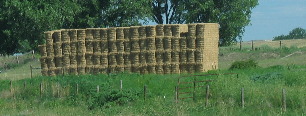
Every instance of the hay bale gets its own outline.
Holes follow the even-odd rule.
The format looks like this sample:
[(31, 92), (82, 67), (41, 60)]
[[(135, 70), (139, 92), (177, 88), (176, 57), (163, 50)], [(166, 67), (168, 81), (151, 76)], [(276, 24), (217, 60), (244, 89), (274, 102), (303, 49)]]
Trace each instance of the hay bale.
[(100, 37), (102, 41), (107, 41), (108, 39), (108, 30), (106, 28), (102, 28), (101, 30), (100, 28)]
[(70, 65), (77, 65), (77, 55), (70, 55)]
[(139, 55), (139, 63), (142, 64), (146, 64), (146, 53), (144, 52), (140, 52)]
[(197, 63), (195, 66), (195, 72), (205, 72), (204, 66), (203, 63)]
[(62, 60), (63, 67), (69, 67), (70, 65), (70, 55), (63, 55)]
[(162, 24), (158, 24), (160, 25), (156, 25), (156, 36), (160, 36), (158, 37), (162, 36), (163, 38), (164, 34), (164, 25)]
[(108, 58), (108, 65), (117, 65), (116, 57), (116, 53), (109, 53)]
[(156, 62), (156, 56), (155, 51), (147, 51), (146, 54), (147, 59), (146, 63), (153, 64), (157, 63)]
[(156, 72), (156, 69), (155, 64), (149, 64), (148, 63), (147, 68), (148, 73), (153, 74), (157, 73)]
[(176, 37), (180, 37), (180, 25), (172, 25), (171, 29), (172, 27), (172, 36)]
[(63, 54), (62, 51), (62, 43), (54, 43), (53, 47), (54, 51), (54, 55), (57, 56), (61, 56)]
[(180, 38), (178, 37), (173, 37), (171, 40), (171, 49), (174, 50), (180, 50)]
[(77, 55), (77, 52), (78, 42), (71, 42), (70, 45), (70, 54), (73, 55)]
[(133, 73), (140, 73), (140, 66), (138, 65), (132, 65), (131, 69)]
[(156, 50), (156, 48), (155, 37), (148, 37), (146, 40), (147, 45), (146, 43), (147, 47), (146, 46), (147, 50)]
[(70, 65), (69, 71), (70, 73), (68, 74), (73, 75), (78, 75), (77, 65), (76, 67), (76, 65), (72, 65), (71, 67)]
[(52, 39), (53, 32), (52, 31), (48, 31), (44, 33), (44, 34), (46, 41), (47, 46), (48, 45), (52, 45), (53, 43), (53, 37)]
[(181, 50), (179, 55), (179, 59), (180, 63), (186, 63), (187, 61), (187, 51), (183, 50)]
[(185, 37), (181, 37), (180, 40), (180, 49), (182, 50), (186, 50), (187, 48), (187, 38)]
[(133, 39), (129, 42), (131, 42), (131, 51), (138, 52), (140, 51), (139, 40), (140, 39)]
[(146, 36), (146, 27), (144, 26), (142, 26), (138, 28), (139, 36), (139, 38), (145, 38)]
[(124, 33), (124, 38), (125, 40), (129, 40), (130, 38), (130, 28), (128, 27), (126, 27), (123, 29)]
[(62, 51), (63, 49), (62, 54), (69, 55), (70, 53), (70, 48), (71, 50), (70, 46), (70, 42), (66, 42), (62, 43)]
[(77, 67), (77, 71), (79, 75), (83, 75), (86, 74), (85, 67), (87, 66), (82, 65), (78, 65)]
[(134, 65), (138, 65), (139, 63), (139, 52), (131, 52), (130, 55), (131, 64)]
[(127, 72), (132, 72), (131, 67), (131, 65), (124, 65), (124, 71)]
[(170, 50), (168, 51), (164, 51), (163, 58), (163, 62), (166, 63), (171, 63), (171, 51)]
[(116, 66), (115, 70), (117, 73), (121, 73), (124, 72), (124, 66), (122, 65), (118, 65), (120, 66)]
[(164, 50), (164, 47), (163, 42), (164, 44), (163, 39), (165, 38), (161, 37), (157, 37), (155, 38), (156, 50)]
[(172, 64), (171, 65), (171, 74), (179, 74), (180, 72), (179, 64), (174, 63)]
[(108, 66), (108, 54), (105, 54), (105, 53), (101, 55), (100, 58), (100, 62), (101, 66), (106, 67)]
[(140, 67), (140, 74), (148, 74), (147, 65), (146, 64), (142, 64)]
[(198, 63), (202, 63), (204, 60), (204, 52), (200, 50), (196, 50), (195, 53), (195, 62)]
[(182, 74), (187, 73), (187, 64), (185, 63), (180, 63), (179, 65), (180, 73)]
[(91, 65), (89, 66), (93, 65), (93, 61), (92, 63), (93, 59), (93, 54), (91, 53), (87, 53), (85, 54), (86, 62), (86, 66), (88, 66)]
[(155, 37), (156, 32), (155, 29), (156, 31), (155, 26), (146, 26), (146, 37)]
[(203, 38), (204, 36), (204, 34), (205, 24), (197, 24), (196, 27), (196, 37)]
[(87, 65), (85, 68), (85, 73), (88, 74), (93, 74), (94, 66), (92, 65)]
[(62, 42), (70, 42), (70, 40), (69, 31), (67, 30), (61, 30), (61, 36)]
[(195, 51), (196, 50), (187, 50), (187, 63), (195, 63), (195, 53), (194, 55)]
[(99, 41), (95, 41), (91, 44), (93, 44), (93, 53), (96, 54), (100, 54), (102, 52), (101, 49), (100, 43), (102, 42)]
[(131, 65), (130, 53), (125, 52), (124, 55), (124, 65), (129, 66), (127, 65)]
[(124, 51), (126, 52), (130, 52), (131, 50), (131, 44), (129, 40), (125, 40), (124, 43)]
[(202, 37), (197, 37), (196, 40), (196, 48), (199, 49), (204, 49), (204, 38)]
[(47, 56), (46, 45), (45, 44), (43, 45), (38, 45), (38, 46), (40, 53), (41, 57), (46, 57)]
[(190, 49), (196, 49), (196, 44), (195, 41), (196, 43), (196, 38), (194, 37), (187, 37), (187, 48)]
[(88, 41), (93, 41), (93, 29), (88, 29), (88, 27), (85, 31), (86, 37), (85, 35), (85, 39), (86, 43)]
[(188, 24), (188, 31), (187, 36), (190, 37), (196, 37), (196, 25), (198, 24)]
[(42, 69), (41, 72), (42, 76), (48, 76), (48, 69)]
[(56, 67), (54, 73), (55, 71), (55, 75), (63, 75), (64, 72), (63, 71), (62, 67)]
[(54, 57), (47, 57), (47, 63), (48, 69), (56, 67), (55, 66)]
[(80, 29), (78, 30), (77, 31), (77, 40), (80, 41), (85, 41), (85, 40), (86, 34), (85, 36), (86, 32), (85, 34), (85, 29)]
[(101, 41), (101, 45), (100, 43), (101, 47), (101, 53), (108, 53), (109, 51), (108, 47), (109, 49), (108, 44), (108, 42), (106, 41)]
[(187, 63), (186, 67), (187, 65), (187, 72), (193, 74), (191, 73), (195, 73), (195, 64), (193, 63)]
[(164, 36), (172, 36), (172, 25), (166, 24), (168, 25), (164, 25)]
[(154, 67), (156, 68), (155, 71), (156, 69), (156, 74), (164, 74), (163, 64), (162, 66), (162, 64), (158, 64)]
[(144, 38), (139, 40), (140, 51), (146, 51), (147, 47), (147, 40)]
[(93, 29), (92, 31), (93, 35), (93, 39), (96, 41), (100, 41), (101, 39), (100, 29)]
[(61, 31), (59, 30), (55, 31), (54, 32), (52, 35), (53, 41), (54, 43), (58, 43), (62, 42), (61, 39)]
[(77, 57), (77, 65), (80, 66), (86, 66), (86, 59), (85, 54), (78, 54)]
[(108, 72), (108, 65), (107, 67), (105, 66), (100, 66), (99, 69), (100, 73), (103, 74), (107, 74)]
[(107, 31), (107, 37), (109, 41), (115, 41), (116, 39), (116, 28), (114, 27), (110, 28), (108, 28)]
[(63, 65), (63, 57), (61, 56), (55, 56), (54, 59), (55, 67), (62, 67)]
[(101, 54), (94, 54), (93, 57), (93, 65), (100, 65), (101, 64), (100, 60), (101, 58)]
[(122, 27), (120, 27), (116, 29), (116, 40), (123, 40), (124, 38), (124, 28)]
[(117, 52), (124, 52), (124, 48), (125, 48), (124, 44), (124, 40), (122, 38), (121, 40), (117, 40), (116, 43), (117, 48)]
[(108, 52), (117, 52), (117, 50), (116, 41), (114, 41), (110, 40), (109, 42), (108, 40), (108, 45), (109, 49)]
[(77, 42), (77, 53), (80, 54), (78, 53), (83, 54), (86, 52), (85, 41), (81, 40)]
[(91, 40), (87, 40), (86, 42), (85, 40), (86, 52), (87, 53), (93, 53), (93, 42)]
[(70, 42), (77, 42), (77, 30), (73, 29), (71, 29), (70, 31), (69, 29)]
[(180, 51), (172, 51), (171, 54), (171, 62), (175, 63), (179, 63), (180, 61)]
[(171, 74), (171, 64), (169, 63), (165, 63), (164, 65), (163, 63), (163, 68), (164, 74)]
[(163, 58), (164, 52), (162, 51), (156, 51), (156, 63), (162, 64), (163, 62)]
[(163, 48), (166, 50), (171, 50), (171, 41), (172, 37), (164, 37), (163, 42)]
[(42, 56), (40, 59), (41, 67), (43, 69), (48, 69), (47, 61), (47, 57), (46, 56)]
[(124, 59), (125, 61), (124, 56), (124, 52), (120, 52), (122, 53), (117, 53), (116, 55), (116, 59), (117, 65), (121, 65), (122, 67), (124, 64)]
[(130, 31), (129, 35), (130, 33), (130, 39), (132, 40), (139, 39), (139, 31), (138, 33), (139, 26), (131, 26), (129, 31)]
[(54, 68), (49, 68), (48, 73), (49, 76), (56, 76), (55, 72), (56, 68), (52, 67)]

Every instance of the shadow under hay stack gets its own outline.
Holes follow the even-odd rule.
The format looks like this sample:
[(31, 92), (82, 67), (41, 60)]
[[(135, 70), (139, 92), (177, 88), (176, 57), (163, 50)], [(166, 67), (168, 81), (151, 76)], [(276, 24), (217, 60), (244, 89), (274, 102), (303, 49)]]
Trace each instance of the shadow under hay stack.
[(219, 30), (219, 25), (214, 23), (198, 23), (196, 24), (177, 24), (149, 26), (138, 26), (110, 28), (67, 29), (57, 30), (45, 32), (46, 45), (39, 45), (41, 57), (40, 59), (42, 69), (41, 74), (47, 76), (52, 76), (64, 74), (71, 74), (75, 75), (105, 73), (131, 72), (144, 74), (148, 73), (165, 74), (191, 73), (198, 72), (204, 72), (210, 70), (218, 69), (218, 52)]

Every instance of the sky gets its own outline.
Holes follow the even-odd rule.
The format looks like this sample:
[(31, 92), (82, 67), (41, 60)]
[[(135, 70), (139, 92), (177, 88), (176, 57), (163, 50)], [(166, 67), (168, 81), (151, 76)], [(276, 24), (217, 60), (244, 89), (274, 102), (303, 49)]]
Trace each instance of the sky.
[(306, 29), (306, 0), (259, 0), (259, 5), (258, 5), (252, 10), (251, 21), (251, 25), (250, 25), (245, 28), (245, 32), (243, 37), (242, 38), (243, 41), (256, 40), (271, 40), (276, 36), (282, 35), (282, 34), (286, 35), (293, 29), (299, 27)]

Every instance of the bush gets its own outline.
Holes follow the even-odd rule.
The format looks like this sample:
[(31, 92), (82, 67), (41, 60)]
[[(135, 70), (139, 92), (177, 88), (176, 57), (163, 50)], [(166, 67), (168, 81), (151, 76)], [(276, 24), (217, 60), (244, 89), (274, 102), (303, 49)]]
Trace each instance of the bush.
[(245, 61), (235, 61), (231, 66), (229, 69), (231, 70), (238, 69), (242, 69), (255, 68), (259, 67), (257, 62), (256, 62), (253, 60), (249, 60)]

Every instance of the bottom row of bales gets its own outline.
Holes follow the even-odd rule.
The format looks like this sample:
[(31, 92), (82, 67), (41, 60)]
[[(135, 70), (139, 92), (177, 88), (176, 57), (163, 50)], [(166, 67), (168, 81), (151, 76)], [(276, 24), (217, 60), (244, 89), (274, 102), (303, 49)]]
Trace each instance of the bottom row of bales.
[[(63, 75), (68, 74), (74, 75), (91, 74), (100, 74), (98, 73), (107, 74), (111, 73), (130, 72), (144, 74), (170, 74), (189, 73), (202, 72), (206, 71), (203, 68), (203, 64), (188, 63), (184, 64), (160, 64), (156, 65), (156, 64), (149, 65), (127, 66), (115, 66), (109, 65), (108, 67), (104, 67), (99, 65), (89, 66), (80, 66), (60, 67), (46, 69), (42, 69), (42, 75), (47, 76)], [(213, 69), (217, 68), (214, 66), (212, 66), (212, 70)]]

